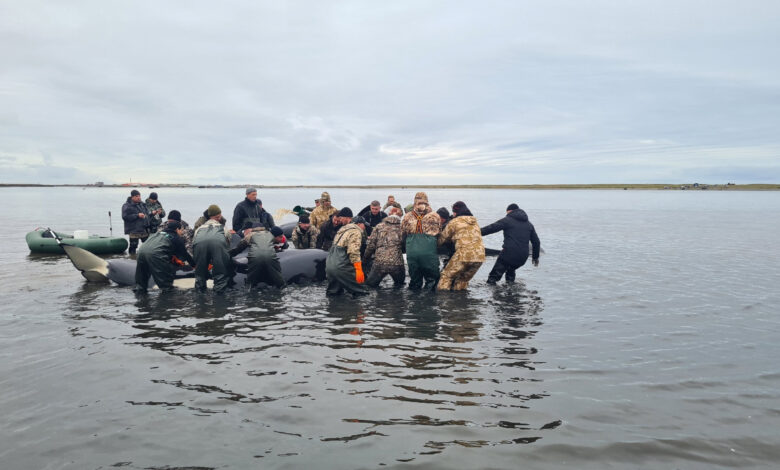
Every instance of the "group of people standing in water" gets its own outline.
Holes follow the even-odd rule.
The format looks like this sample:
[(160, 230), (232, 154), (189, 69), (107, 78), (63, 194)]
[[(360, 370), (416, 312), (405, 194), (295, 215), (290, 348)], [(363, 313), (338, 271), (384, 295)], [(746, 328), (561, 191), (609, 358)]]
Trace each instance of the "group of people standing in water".
[[(488, 277), (488, 284), (496, 284), (504, 275), (507, 283), (515, 281), (515, 270), (524, 265), (530, 254), (535, 267), (539, 264), (540, 241), (525, 212), (515, 204), (508, 205), (504, 218), (481, 229), (465, 202), (457, 201), (451, 206), (452, 214), (444, 206), (433, 212), (425, 192), (416, 193), (412, 204), (404, 208), (390, 195), (384, 207), (376, 200), (355, 215), (349, 207), (338, 209), (332, 206), (330, 194), (324, 191), (312, 207), (296, 207), (293, 211), (300, 216), (290, 238), (296, 249), (320, 249), (328, 252), (325, 264), (327, 295), (339, 295), (345, 291), (356, 296), (368, 293), (368, 287), (376, 287), (389, 275), (396, 287), (404, 287), (406, 275), (404, 252), (409, 275), (409, 288), (413, 290), (464, 290), (485, 260), (485, 250), (481, 236), (504, 231), (504, 245)], [(195, 269), (195, 289), (206, 290), (206, 279), (213, 278), (215, 292), (222, 293), (234, 284), (235, 268), (232, 257), (248, 248), (247, 283), (254, 287), (262, 283), (277, 287), (285, 285), (277, 253), (290, 247), (283, 231), (264, 208), (255, 188), (246, 188), (246, 198), (235, 206), (230, 230), (225, 228), (227, 222), (217, 204), (209, 206), (191, 230), (178, 211), (172, 210), (164, 223), (161, 219), (166, 215), (154, 192), (150, 194), (151, 207), (141, 202), (140, 192), (133, 190), (122, 211), (126, 234), (130, 236), (130, 254), (137, 253), (136, 292), (145, 293), (151, 276), (161, 289), (172, 289), (175, 270), (186, 262)], [(232, 234), (237, 234), (241, 241), (231, 249)], [(440, 254), (445, 256), (440, 269)]]

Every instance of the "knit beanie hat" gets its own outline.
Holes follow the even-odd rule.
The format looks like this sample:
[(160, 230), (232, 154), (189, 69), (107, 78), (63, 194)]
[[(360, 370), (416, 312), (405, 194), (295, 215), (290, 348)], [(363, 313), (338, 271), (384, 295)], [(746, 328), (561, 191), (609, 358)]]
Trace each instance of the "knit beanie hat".
[(181, 215), (180, 211), (176, 210), (171, 210), (168, 215), (168, 220), (172, 220), (181, 221)]
[(208, 207), (207, 211), (207, 215), (209, 218), (214, 216), (219, 215), (222, 213), (220, 207), (214, 204), (213, 204)]
[(353, 217), (351, 222), (355, 224), (363, 224), (368, 225), (368, 224), (365, 218), (361, 216), (355, 216), (357, 217)]
[(139, 191), (134, 189), (134, 190), (131, 191), (131, 197), (140, 196), (140, 192)]
[(280, 236), (284, 234), (284, 232), (282, 228), (278, 226), (273, 226), (270, 231), (273, 236), (276, 237)]
[(158, 194), (155, 192), (151, 192), (149, 196), (149, 199), (156, 200), (158, 200)]
[(248, 195), (254, 192), (257, 192), (257, 189), (253, 187), (250, 187), (246, 189), (246, 195)]
[(351, 209), (348, 207), (344, 207), (338, 212), (337, 216), (340, 217), (353, 217), (353, 213)]
[(519, 207), (517, 204), (513, 203), (509, 205), (508, 205), (506, 210), (509, 211), (511, 211), (519, 209)]
[(303, 215), (299, 216), (298, 222), (300, 223), (307, 224), (311, 223), (308, 215)]

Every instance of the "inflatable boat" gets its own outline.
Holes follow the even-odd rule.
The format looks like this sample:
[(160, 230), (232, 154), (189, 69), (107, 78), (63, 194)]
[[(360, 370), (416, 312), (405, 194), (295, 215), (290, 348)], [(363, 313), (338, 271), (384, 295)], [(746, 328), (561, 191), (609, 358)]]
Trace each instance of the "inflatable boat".
[(44, 228), (38, 228), (26, 235), (26, 241), (31, 252), (37, 253), (58, 254), (66, 254), (61, 245), (57, 241), (58, 237), (63, 244), (78, 247), (95, 254), (118, 254), (124, 252), (128, 246), (128, 241), (123, 237), (103, 237), (95, 235), (90, 236), (86, 231), (77, 231), (72, 235), (54, 231)]

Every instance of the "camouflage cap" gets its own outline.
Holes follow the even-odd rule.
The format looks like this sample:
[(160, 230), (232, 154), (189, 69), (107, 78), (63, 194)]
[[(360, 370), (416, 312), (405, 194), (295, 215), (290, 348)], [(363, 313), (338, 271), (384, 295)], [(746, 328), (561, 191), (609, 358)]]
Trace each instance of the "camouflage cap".
[(320, 197), (320, 201), (331, 201), (330, 196), (328, 192), (322, 192), (322, 193)]

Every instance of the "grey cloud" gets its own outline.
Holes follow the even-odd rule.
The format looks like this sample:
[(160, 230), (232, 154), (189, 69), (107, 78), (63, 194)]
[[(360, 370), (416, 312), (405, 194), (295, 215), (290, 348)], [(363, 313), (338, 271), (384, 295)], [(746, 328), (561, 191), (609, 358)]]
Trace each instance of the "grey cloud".
[[(2, 182), (18, 178), (78, 178), (98, 173), (101, 180), (120, 182), (149, 173), (161, 181), (207, 183), (250, 181), (285, 184), (348, 183), (369, 173), (373, 183), (472, 183), (638, 181), (704, 172), (708, 165), (751, 173), (744, 161), (728, 160), (734, 149), (760, 155), (774, 150), (780, 117), (780, 65), (771, 58), (780, 35), (772, 20), (780, 11), (774, 2), (753, 2), (737, 9), (731, 2), (667, 2), (557, 1), (535, 4), (523, 2), (444, 2), (368, 4), (362, 2), (238, 3), (222, 5), (207, 1), (114, 3), (109, 11), (101, 1), (81, 1), (77, 5), (32, 1), (0, 4), (0, 56), (4, 64), (0, 82), (0, 151), (27, 162), (63, 168), (71, 164), (82, 173), (3, 172)], [(780, 158), (768, 162), (759, 177), (780, 176)]]

